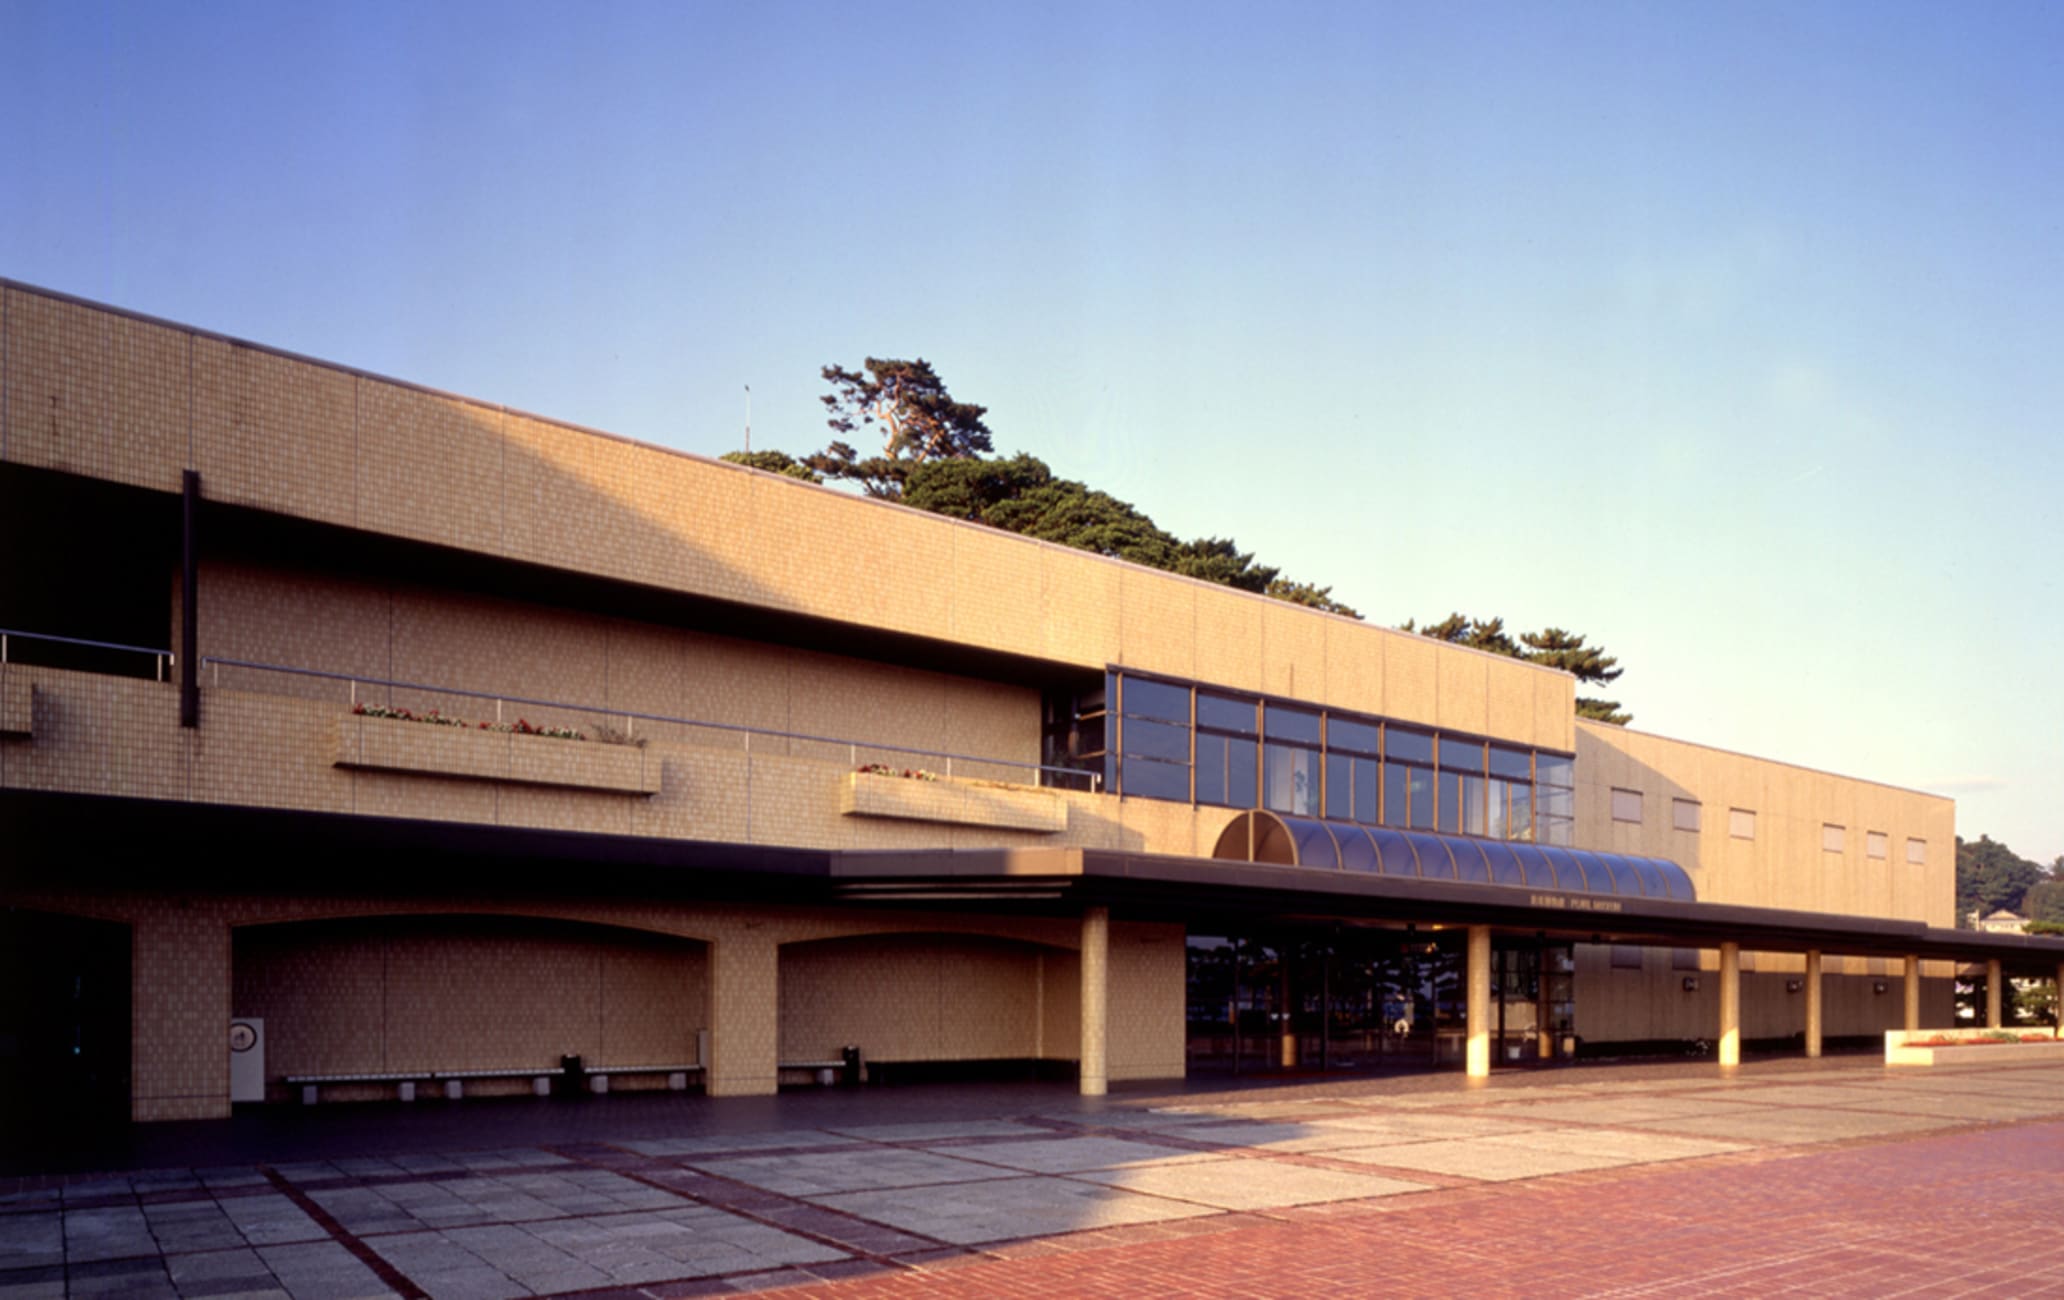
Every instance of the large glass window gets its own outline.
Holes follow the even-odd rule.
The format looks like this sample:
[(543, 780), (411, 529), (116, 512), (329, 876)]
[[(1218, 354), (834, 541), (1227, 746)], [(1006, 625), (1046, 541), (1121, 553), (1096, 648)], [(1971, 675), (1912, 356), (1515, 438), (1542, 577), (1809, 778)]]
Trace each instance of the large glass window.
[(1258, 702), (1255, 698), (1197, 692), (1196, 795), (1197, 802), (1244, 808), (1256, 806), (1258, 787)]
[(1486, 817), (1486, 833), (1493, 838), (1513, 840), (1533, 839), (1531, 821), (1532, 797), (1532, 756), (1530, 751), (1492, 744), (1489, 748), (1489, 769), (1491, 774)]
[(1272, 810), (1315, 816), (1320, 812), (1321, 780), (1320, 753), (1321, 715), (1314, 711), (1271, 705), (1263, 709), (1264, 746), (1263, 805)]
[(1434, 774), (1432, 768), (1434, 744), (1432, 735), (1394, 726), (1384, 728), (1385, 757), (1384, 824), (1399, 828), (1432, 829), (1435, 823)]
[(1574, 764), (1568, 756), (1536, 753), (1529, 748), (1450, 735), (1317, 708), (1133, 676), (1113, 670), (1108, 697), (1120, 705), (1108, 722), (1077, 712), (1077, 753), (1110, 739), (1122, 793), (1240, 808), (1259, 806), (1288, 813), (1375, 825), (1568, 846), (1574, 833)]
[(1331, 715), (1326, 722), (1326, 817), (1378, 825), (1380, 821), (1381, 773), (1381, 734), (1377, 725)]
[(1537, 752), (1535, 759), (1536, 781), (1534, 816), (1536, 842), (1567, 847), (1573, 843), (1575, 818), (1574, 763), (1572, 758)]
[(1121, 679), (1119, 693), (1121, 710), (1120, 741), (1122, 747), (1121, 788), (1124, 795), (1187, 801), (1191, 799), (1191, 689), (1127, 675)]

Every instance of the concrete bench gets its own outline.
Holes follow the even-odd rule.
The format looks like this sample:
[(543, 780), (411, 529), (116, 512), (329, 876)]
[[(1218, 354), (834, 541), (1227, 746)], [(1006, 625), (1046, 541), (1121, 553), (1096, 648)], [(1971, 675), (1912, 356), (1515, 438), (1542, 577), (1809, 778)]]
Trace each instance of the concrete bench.
[(432, 1071), (398, 1072), (375, 1072), (293, 1075), (284, 1077), (283, 1083), (300, 1089), (302, 1104), (311, 1106), (318, 1103), (321, 1086), (343, 1084), (397, 1084), (400, 1101), (414, 1101), (418, 1082), (430, 1081), (435, 1076)]
[(814, 1061), (780, 1061), (778, 1068), (782, 1071), (805, 1071), (813, 1073), (819, 1086), (829, 1086), (836, 1081), (836, 1076), (844, 1070), (846, 1063), (843, 1059), (833, 1059)]
[[(283, 1083), (300, 1088), (303, 1105), (317, 1105), (321, 1087), (326, 1085), (391, 1083), (397, 1085), (399, 1099), (407, 1103), (416, 1100), (418, 1083), (441, 1083), (447, 1100), (462, 1099), (468, 1081), (530, 1078), (534, 1095), (549, 1096), (553, 1079), (562, 1075), (560, 1071), (529, 1068), (497, 1069), (367, 1072), (285, 1076)], [(601, 1096), (608, 1093), (610, 1075), (667, 1075), (670, 1090), (685, 1091), (690, 1076), (700, 1074), (704, 1068), (701, 1064), (605, 1066), (586, 1071), (590, 1091)]]
[(669, 1090), (682, 1091), (686, 1089), (689, 1076), (701, 1074), (704, 1068), (701, 1064), (677, 1064), (671, 1065), (601, 1066), (586, 1070), (590, 1091), (598, 1095), (608, 1094), (610, 1078), (615, 1075), (666, 1075)]

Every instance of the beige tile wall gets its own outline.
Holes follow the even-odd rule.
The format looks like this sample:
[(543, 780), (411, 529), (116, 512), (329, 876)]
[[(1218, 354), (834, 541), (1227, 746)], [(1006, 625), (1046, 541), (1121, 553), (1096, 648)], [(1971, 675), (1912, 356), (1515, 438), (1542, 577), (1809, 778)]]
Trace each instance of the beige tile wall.
[[(1954, 924), (1954, 802), (1947, 798), (1835, 775), (1609, 726), (1579, 722), (1577, 843), (1583, 847), (1668, 858), (1688, 869), (1702, 901), (1915, 920), (1946, 927)], [(1613, 788), (1641, 791), (1644, 813), (1640, 823), (1614, 821), (1610, 813)], [(1697, 833), (1674, 829), (1673, 798), (1699, 801), (1702, 827)], [(1739, 840), (1730, 835), (1730, 809), (1755, 811), (1755, 838)], [(1845, 825), (1845, 852), (1827, 854), (1822, 848), (1823, 823)], [(1866, 857), (1866, 831), (1884, 831), (1890, 840), (1887, 859)], [(1927, 842), (1928, 862), (1920, 867), (1905, 862), (1905, 841), (1910, 836)]]
[(385, 918), (330, 924), (250, 927), (236, 932), (233, 950), (234, 1015), (265, 1018), (268, 1076), (429, 1069), (555, 1068), (561, 1054), (580, 1054), (588, 1066), (686, 1064), (696, 1060), (696, 1031), (707, 1026), (706, 954), (700, 944), (625, 931), (584, 934), (534, 922), (456, 917), (398, 922)]
[(8, 400), (0, 410), (0, 458), (174, 490), (182, 468), (199, 469), (207, 496), (338, 524), (626, 580), (1094, 668), (1115, 664), (1567, 748), (1573, 683), (1563, 675), (1253, 596), (687, 455), (650, 448), (463, 399), (9, 285), (3, 286)]

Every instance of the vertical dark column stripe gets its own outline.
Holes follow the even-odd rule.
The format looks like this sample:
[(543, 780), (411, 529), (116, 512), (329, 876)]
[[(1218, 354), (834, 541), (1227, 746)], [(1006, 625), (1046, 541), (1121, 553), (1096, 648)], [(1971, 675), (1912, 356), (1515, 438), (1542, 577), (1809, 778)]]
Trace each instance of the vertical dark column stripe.
[(197, 728), (199, 709), (197, 649), (197, 517), (201, 489), (199, 472), (188, 468), (182, 472), (182, 563), (180, 671), (180, 725), (185, 728)]

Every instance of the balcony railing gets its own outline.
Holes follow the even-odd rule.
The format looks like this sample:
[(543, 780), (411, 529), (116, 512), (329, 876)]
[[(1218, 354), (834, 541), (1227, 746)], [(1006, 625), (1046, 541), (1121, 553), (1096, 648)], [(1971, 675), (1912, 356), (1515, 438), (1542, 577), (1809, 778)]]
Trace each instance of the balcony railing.
[(511, 706), (606, 721), (627, 739), (636, 739), (639, 724), (686, 728), (738, 737), (746, 754), (752, 753), (755, 740), (843, 749), (845, 762), (854, 769), (892, 755), (917, 760), (915, 764), (899, 760), (890, 766), (940, 766), (937, 774), (950, 779), (961, 776), (1001, 779), (996, 773), (1023, 774), (1027, 785), (1095, 792), (1101, 789), (1101, 773), (1010, 758), (966, 754), (859, 739), (836, 737), (602, 706), (203, 655), (199, 662), (211, 685), (220, 686), (224, 669), (338, 683), (346, 688), (349, 705), (374, 702), (360, 699), (363, 688), (492, 702), (495, 724), (505, 723), (505, 713)]
[[(8, 664), (18, 642), (53, 645), (81, 649), (150, 657), (155, 661), (155, 680), (165, 682), (168, 671), (176, 661), (170, 650), (34, 632), (18, 629), (0, 628), (0, 667)], [(66, 664), (44, 665), (39, 658), (30, 662), (35, 666), (70, 667)]]

